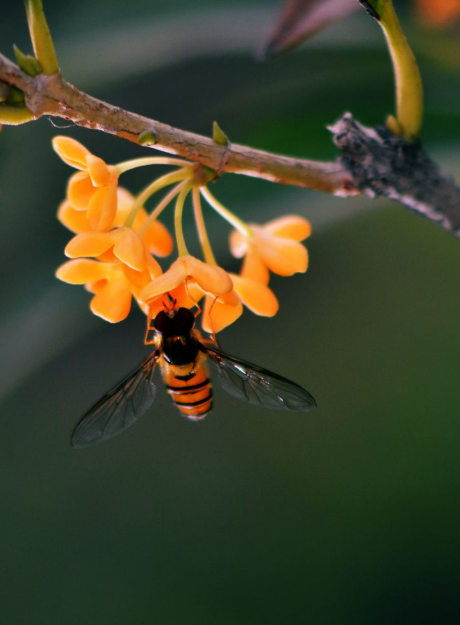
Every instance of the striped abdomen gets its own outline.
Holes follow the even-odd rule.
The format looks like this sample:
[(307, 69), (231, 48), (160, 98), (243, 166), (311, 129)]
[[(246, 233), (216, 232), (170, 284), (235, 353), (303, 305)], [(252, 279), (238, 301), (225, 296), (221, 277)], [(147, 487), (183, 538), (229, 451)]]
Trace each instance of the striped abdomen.
[(207, 368), (203, 360), (199, 359), (197, 363), (192, 363), (188, 365), (166, 365), (163, 371), (163, 376), (166, 388), (176, 406), (183, 415), (192, 420), (199, 420), (203, 418), (211, 411), (212, 405), (212, 388), (208, 373)]

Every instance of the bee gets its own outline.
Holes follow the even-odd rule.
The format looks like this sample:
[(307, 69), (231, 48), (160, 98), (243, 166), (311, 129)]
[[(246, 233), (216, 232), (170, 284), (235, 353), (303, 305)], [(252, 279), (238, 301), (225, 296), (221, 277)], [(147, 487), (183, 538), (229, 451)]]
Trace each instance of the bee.
[(102, 442), (119, 434), (135, 423), (152, 405), (156, 392), (153, 376), (157, 365), (159, 365), (167, 392), (182, 415), (193, 421), (201, 421), (212, 410), (212, 387), (208, 371), (208, 361), (216, 369), (217, 379), (224, 391), (235, 398), (251, 404), (273, 410), (288, 411), (310, 411), (317, 405), (311, 394), (300, 386), (277, 374), (223, 352), (211, 340), (203, 339), (199, 331), (195, 329), (195, 315), (187, 308), (181, 307), (167, 311), (160, 311), (153, 320), (153, 328), (149, 323), (147, 332), (153, 330), (153, 339), (146, 343), (155, 345), (153, 352), (129, 375), (99, 400), (82, 418), (74, 429), (71, 439), (72, 447), (79, 448)]

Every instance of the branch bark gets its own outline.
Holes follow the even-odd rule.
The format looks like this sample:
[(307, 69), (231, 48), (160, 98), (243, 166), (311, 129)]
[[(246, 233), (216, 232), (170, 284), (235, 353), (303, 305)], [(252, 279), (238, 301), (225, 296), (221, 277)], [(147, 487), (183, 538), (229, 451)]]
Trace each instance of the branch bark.
[(139, 144), (139, 135), (150, 131), (156, 139), (154, 148), (168, 153), (175, 154), (214, 169), (218, 174), (233, 173), (261, 178), (276, 183), (310, 188), (342, 196), (355, 195), (359, 193), (340, 161), (320, 162), (283, 156), (229, 142), (227, 146), (218, 145), (211, 138), (175, 128), (157, 121), (124, 110), (89, 96), (64, 80), (60, 74), (49, 76), (41, 74), (33, 78), (26, 75), (11, 61), (0, 54), (0, 79), (24, 92), (26, 105), (37, 119), (43, 116), (60, 117), (87, 128), (100, 130)]
[(424, 152), (420, 143), (409, 143), (393, 134), (386, 127), (366, 128), (355, 120), (350, 113), (346, 113), (338, 122), (330, 128), (336, 144), (343, 153), (341, 160), (343, 166), (349, 173), (356, 186), (364, 193), (371, 197), (382, 196), (397, 201), (413, 211), (417, 212), (456, 236), (460, 238), (460, 188), (451, 177), (441, 171), (437, 164)]

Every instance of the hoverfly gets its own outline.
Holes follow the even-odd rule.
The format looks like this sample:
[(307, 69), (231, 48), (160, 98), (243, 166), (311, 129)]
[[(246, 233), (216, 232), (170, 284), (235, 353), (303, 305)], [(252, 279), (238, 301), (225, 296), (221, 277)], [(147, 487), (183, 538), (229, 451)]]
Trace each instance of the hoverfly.
[(149, 322), (148, 331), (153, 330), (153, 340), (145, 343), (154, 345), (155, 349), (135, 370), (104, 396), (86, 413), (76, 426), (71, 438), (72, 446), (78, 448), (101, 442), (119, 434), (137, 421), (153, 403), (156, 391), (153, 379), (155, 368), (159, 364), (167, 392), (182, 415), (193, 421), (201, 421), (212, 409), (212, 388), (208, 373), (207, 361), (211, 362), (217, 372), (217, 378), (223, 390), (237, 399), (272, 410), (308, 411), (316, 408), (316, 402), (310, 393), (298, 385), (276, 374), (222, 352), (212, 341), (202, 338), (198, 330), (194, 329), (195, 315), (187, 308), (181, 308), (158, 312), (153, 321), (153, 328)]

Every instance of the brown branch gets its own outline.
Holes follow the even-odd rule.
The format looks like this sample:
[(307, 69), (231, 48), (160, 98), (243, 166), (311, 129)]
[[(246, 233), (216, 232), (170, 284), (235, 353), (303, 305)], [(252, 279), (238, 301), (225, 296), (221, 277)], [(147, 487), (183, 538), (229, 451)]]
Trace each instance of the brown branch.
[(236, 173), (255, 177), (282, 184), (304, 187), (344, 196), (359, 194), (347, 172), (339, 161), (324, 163), (274, 154), (229, 142), (227, 146), (218, 145), (210, 138), (176, 128), (124, 110), (89, 96), (64, 80), (60, 75), (48, 76), (44, 74), (32, 78), (23, 73), (18, 66), (0, 54), (0, 80), (18, 88), (24, 93), (26, 105), (37, 119), (43, 116), (60, 117), (87, 128), (100, 130), (139, 144), (139, 135), (150, 131), (156, 139), (154, 149), (178, 155), (211, 168), (220, 173)]
[(383, 196), (395, 200), (447, 230), (460, 238), (460, 187), (433, 162), (424, 151), (419, 143), (409, 143), (403, 139), (394, 135), (386, 127), (366, 128), (353, 119), (351, 114), (347, 113), (330, 129), (334, 136), (334, 141), (344, 154), (340, 160), (358, 188), (370, 197)]

